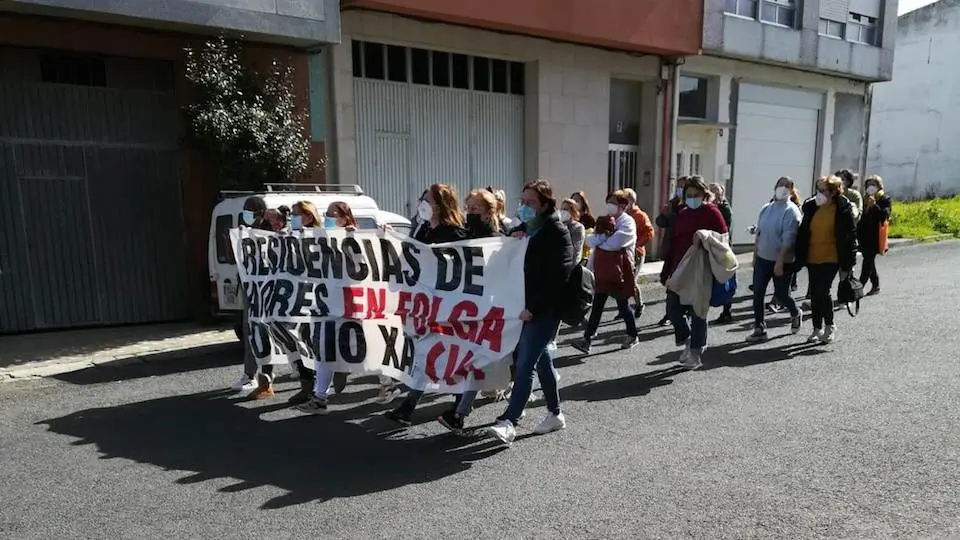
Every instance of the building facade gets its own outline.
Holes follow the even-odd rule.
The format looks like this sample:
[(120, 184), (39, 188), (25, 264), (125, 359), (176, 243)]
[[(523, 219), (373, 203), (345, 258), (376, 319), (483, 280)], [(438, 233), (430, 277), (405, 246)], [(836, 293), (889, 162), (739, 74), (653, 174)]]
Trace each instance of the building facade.
[(897, 6), (896, 0), (704, 0), (703, 55), (686, 58), (681, 68), (674, 163), (677, 174), (702, 174), (708, 182), (724, 184), (733, 208), (732, 241), (740, 245), (754, 242), (745, 229), (754, 223), (760, 206), (771, 198), (774, 185), (781, 175), (793, 178), (804, 196), (811, 194), (816, 177), (843, 168), (864, 171), (868, 97), (871, 83), (889, 80), (892, 74)]
[(868, 170), (884, 177), (886, 190), (898, 198), (928, 198), (960, 194), (960, 158), (956, 151), (960, 142), (960, 111), (953, 79), (958, 74), (952, 69), (954, 53), (960, 53), (960, 0), (941, 0), (901, 16), (897, 27), (898, 39), (893, 81), (875, 86), (872, 100)]
[(636, 187), (643, 205), (651, 208), (659, 199), (669, 164), (661, 146), (670, 124), (672, 61), (700, 50), (701, 0), (610, 1), (602, 11), (581, 0), (499, 0), (450, 2), (438, 0), (343, 1), (342, 43), (329, 50), (328, 69), (331, 97), (328, 177), (339, 183), (358, 183), (388, 210), (410, 215), (423, 190), (433, 183), (452, 184), (462, 196), (470, 189), (494, 185), (508, 192), (510, 212), (514, 210), (525, 178), (549, 177), (561, 197), (582, 189), (598, 209), (611, 187)]
[[(10, 0), (0, 5), (0, 333), (176, 320), (196, 317), (209, 297), (205, 259), (210, 210), (218, 194), (206, 161), (184, 149), (181, 109), (189, 94), (183, 76), (184, 48), (221, 33), (246, 40), (249, 61), (262, 64), (278, 59), (296, 67), (295, 91), (305, 113), (325, 90), (311, 87), (308, 67), (319, 48), (339, 40), (339, 7), (337, 1), (291, 2), (272, 0), (167, 0), (163, 2), (112, 2), (100, 0)], [(322, 133), (317, 133), (313, 150), (317, 158), (323, 156)]]

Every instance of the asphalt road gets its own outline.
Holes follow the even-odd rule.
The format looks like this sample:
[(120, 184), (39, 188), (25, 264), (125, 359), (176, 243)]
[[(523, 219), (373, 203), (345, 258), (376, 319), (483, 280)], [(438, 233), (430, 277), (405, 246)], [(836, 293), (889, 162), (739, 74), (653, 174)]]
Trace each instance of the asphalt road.
[[(751, 321), (747, 298), (735, 305), (737, 324), (712, 328), (703, 371), (685, 372), (674, 368), (679, 353), (665, 330), (651, 327), (662, 313), (662, 292), (650, 287), (641, 348), (628, 355), (609, 345), (587, 359), (577, 359), (568, 346), (560, 348), (561, 394), (570, 428), (544, 437), (525, 436), (507, 450), (479, 434), (457, 438), (433, 421), (447, 399), (420, 406), (413, 429), (397, 432), (380, 414), (372, 384), (352, 384), (326, 417), (302, 417), (276, 402), (240, 402), (220, 390), (238, 376), (238, 356), (199, 352), (190, 358), (115, 368), (101, 367), (48, 380), (0, 384), (0, 537), (9, 538), (503, 538), (813, 538), (945, 537), (960, 532), (960, 324), (955, 293), (960, 283), (960, 241), (900, 250), (879, 261), (884, 294), (867, 300), (856, 321), (838, 311), (839, 341), (828, 347), (810, 347), (788, 332), (786, 315), (775, 317), (772, 341), (755, 347), (743, 344)], [(498, 404), (482, 406), (469, 420), (475, 425), (490, 422), (503, 408)], [(526, 435), (545, 410), (539, 400), (520, 429)], [(602, 331), (616, 337), (622, 327), (609, 322)]]

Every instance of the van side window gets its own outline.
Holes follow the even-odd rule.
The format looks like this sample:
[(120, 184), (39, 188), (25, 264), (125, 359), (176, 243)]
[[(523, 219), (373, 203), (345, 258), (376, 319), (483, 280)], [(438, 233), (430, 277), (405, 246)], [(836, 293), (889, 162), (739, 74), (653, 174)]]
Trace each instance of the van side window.
[(376, 221), (374, 218), (364, 217), (356, 217), (358, 229), (363, 230), (370, 230), (377, 229), (378, 226)]
[(233, 216), (229, 215), (221, 215), (216, 218), (216, 239), (217, 259), (220, 264), (234, 264), (234, 255), (232, 246), (230, 240), (230, 230), (233, 226)]

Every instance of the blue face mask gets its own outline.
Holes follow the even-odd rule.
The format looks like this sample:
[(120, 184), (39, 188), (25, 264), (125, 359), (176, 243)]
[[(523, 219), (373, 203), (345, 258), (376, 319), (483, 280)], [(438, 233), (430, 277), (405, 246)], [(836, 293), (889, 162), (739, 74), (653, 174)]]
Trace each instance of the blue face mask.
[(335, 218), (327, 216), (324, 219), (324, 228), (328, 229), (332, 229), (337, 227), (337, 223)]
[(242, 218), (243, 224), (248, 225), (253, 225), (255, 221), (255, 215), (253, 211), (245, 210), (242, 213)]
[(685, 201), (686, 206), (691, 209), (695, 209), (699, 208), (702, 204), (703, 200), (702, 198), (688, 197)]
[(517, 211), (517, 216), (522, 222), (527, 223), (534, 219), (536, 217), (536, 213), (533, 209), (526, 205), (521, 205)]
[(302, 215), (293, 215), (290, 222), (291, 226), (291, 229), (296, 230), (301, 230), (303, 227), (303, 222)]

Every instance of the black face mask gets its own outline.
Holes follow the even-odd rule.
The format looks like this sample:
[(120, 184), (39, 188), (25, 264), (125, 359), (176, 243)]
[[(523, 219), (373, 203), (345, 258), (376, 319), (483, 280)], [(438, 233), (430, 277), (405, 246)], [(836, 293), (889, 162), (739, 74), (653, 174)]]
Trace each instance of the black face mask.
[(477, 214), (466, 214), (466, 224), (469, 229), (480, 229), (488, 227), (483, 220), (481, 215)]

